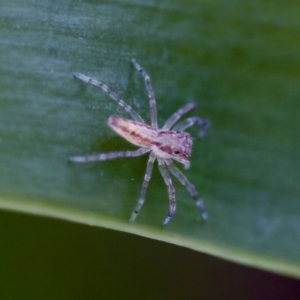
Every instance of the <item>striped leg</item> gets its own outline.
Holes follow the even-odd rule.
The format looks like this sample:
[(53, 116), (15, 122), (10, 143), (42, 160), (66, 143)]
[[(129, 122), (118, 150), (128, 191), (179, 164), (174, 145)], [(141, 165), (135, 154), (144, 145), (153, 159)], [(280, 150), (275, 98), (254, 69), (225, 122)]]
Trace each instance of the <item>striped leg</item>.
[(166, 163), (170, 172), (178, 179), (183, 186), (185, 186), (188, 191), (194, 200), (196, 204), (200, 210), (201, 214), (203, 220), (206, 221), (208, 220), (208, 215), (204, 205), (203, 200), (199, 197), (198, 193), (195, 188), (188, 180), (184, 174), (176, 167), (172, 161), (173, 160), (167, 160)]
[(85, 83), (93, 85), (99, 88), (103, 91), (108, 94), (109, 97), (115, 101), (129, 113), (134, 120), (141, 123), (145, 123), (143, 119), (141, 117), (131, 106), (126, 103), (115, 93), (106, 85), (103, 83), (85, 75), (80, 73), (73, 73), (74, 76)]
[(141, 209), (141, 208), (145, 201), (145, 196), (148, 185), (151, 178), (152, 171), (153, 169), (153, 165), (156, 158), (156, 156), (152, 151), (151, 153), (148, 160), (146, 171), (144, 177), (140, 194), (140, 197), (131, 215), (129, 222), (132, 223), (136, 218)]
[(79, 162), (84, 163), (88, 162), (103, 161), (117, 158), (128, 157), (134, 157), (142, 155), (152, 150), (148, 147), (144, 147), (138, 149), (134, 151), (118, 151), (103, 153), (98, 153), (82, 155), (72, 156), (69, 159), (70, 161), (75, 162)]
[(150, 107), (151, 123), (152, 127), (157, 128), (158, 128), (157, 123), (157, 112), (156, 103), (155, 99), (154, 92), (149, 75), (147, 74), (145, 70), (143, 70), (136, 60), (133, 58), (132, 57), (131, 61), (137, 70), (144, 78), (147, 91), (148, 95), (149, 103)]
[(196, 103), (194, 102), (189, 102), (184, 106), (179, 109), (168, 119), (167, 120), (164, 125), (162, 129), (163, 130), (170, 130), (170, 129), (181, 117), (181, 116), (185, 114), (191, 110), (196, 106)]
[(158, 158), (159, 169), (162, 176), (168, 189), (169, 199), (169, 212), (163, 222), (163, 226), (167, 225), (174, 215), (176, 210), (176, 206), (175, 189), (172, 182), (171, 178), (166, 166), (165, 165), (165, 161), (161, 159)]
[(206, 133), (206, 131), (210, 126), (210, 121), (207, 119), (196, 116), (194, 117), (192, 117), (188, 118), (184, 121), (176, 125), (172, 130), (177, 131), (183, 131), (187, 128), (195, 124), (197, 124), (199, 127), (200, 125), (199, 137), (204, 137)]

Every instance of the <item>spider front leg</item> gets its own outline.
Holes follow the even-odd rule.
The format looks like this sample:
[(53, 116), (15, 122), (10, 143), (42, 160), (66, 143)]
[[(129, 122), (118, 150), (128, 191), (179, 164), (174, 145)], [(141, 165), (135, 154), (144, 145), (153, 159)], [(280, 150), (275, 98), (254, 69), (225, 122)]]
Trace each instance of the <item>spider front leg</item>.
[(172, 161), (173, 160), (167, 160), (166, 163), (170, 172), (178, 179), (183, 186), (185, 186), (188, 191), (194, 200), (196, 204), (200, 210), (201, 214), (203, 220), (206, 221), (208, 220), (208, 215), (206, 210), (204, 204), (203, 200), (199, 197), (198, 193), (195, 188), (188, 180), (184, 174), (176, 167)]
[(189, 102), (184, 106), (180, 108), (168, 119), (167, 120), (164, 125), (162, 129), (163, 130), (170, 130), (170, 129), (181, 117), (181, 116), (185, 114), (191, 110), (196, 106), (196, 103), (194, 102)]
[(158, 128), (157, 123), (157, 113), (156, 102), (154, 94), (154, 91), (151, 82), (150, 77), (145, 70), (143, 70), (136, 60), (133, 58), (132, 57), (131, 61), (137, 70), (144, 78), (145, 83), (148, 95), (149, 103), (150, 107), (151, 123), (152, 127), (157, 128)]
[(199, 137), (204, 137), (206, 133), (206, 131), (210, 126), (210, 121), (207, 119), (196, 116), (194, 117), (192, 117), (188, 118), (184, 121), (174, 126), (174, 128), (172, 128), (172, 130), (177, 131), (183, 131), (187, 128), (195, 124), (196, 124), (200, 126)]
[(153, 169), (153, 165), (156, 158), (156, 156), (152, 151), (151, 153), (148, 160), (146, 171), (144, 177), (140, 194), (140, 197), (135, 208), (134, 209), (131, 215), (129, 222), (132, 223), (136, 218), (141, 209), (141, 208), (145, 201), (145, 196), (148, 185), (151, 178), (152, 171)]
[(176, 210), (176, 206), (175, 189), (172, 182), (170, 175), (165, 165), (165, 160), (161, 159), (158, 158), (159, 169), (162, 176), (168, 189), (169, 199), (169, 212), (163, 222), (163, 226), (167, 225), (174, 215)]

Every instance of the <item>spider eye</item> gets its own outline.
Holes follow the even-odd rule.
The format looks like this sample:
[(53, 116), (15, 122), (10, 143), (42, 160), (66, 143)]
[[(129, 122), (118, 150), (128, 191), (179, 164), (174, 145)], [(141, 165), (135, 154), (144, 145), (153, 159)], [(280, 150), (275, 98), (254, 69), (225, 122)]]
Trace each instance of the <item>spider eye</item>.
[(178, 155), (180, 154), (180, 151), (176, 150), (173, 152), (173, 154)]

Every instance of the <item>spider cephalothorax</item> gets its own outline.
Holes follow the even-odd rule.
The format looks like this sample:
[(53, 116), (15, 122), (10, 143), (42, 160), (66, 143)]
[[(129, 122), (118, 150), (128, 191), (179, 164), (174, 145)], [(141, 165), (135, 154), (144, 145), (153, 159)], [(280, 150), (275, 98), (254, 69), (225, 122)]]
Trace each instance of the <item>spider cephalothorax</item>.
[(101, 89), (129, 113), (134, 120), (125, 119), (116, 115), (112, 115), (108, 120), (108, 125), (118, 134), (133, 144), (140, 147), (134, 151), (121, 151), (105, 153), (99, 153), (76, 156), (72, 156), (70, 160), (76, 162), (104, 161), (105, 160), (123, 157), (134, 157), (150, 152), (150, 154), (139, 199), (137, 204), (131, 215), (130, 222), (133, 222), (138, 214), (145, 200), (146, 190), (151, 177), (154, 162), (157, 158), (160, 172), (168, 188), (169, 196), (169, 212), (163, 222), (163, 226), (167, 224), (173, 216), (176, 210), (175, 190), (168, 170), (185, 186), (199, 208), (203, 219), (207, 220), (208, 217), (202, 200), (199, 196), (194, 186), (189, 182), (185, 176), (174, 164), (172, 160), (176, 160), (184, 165), (187, 170), (190, 164), (188, 158), (191, 152), (192, 140), (190, 134), (182, 131), (196, 123), (200, 128), (199, 136), (203, 137), (210, 124), (208, 120), (197, 116), (188, 118), (184, 121), (174, 126), (181, 116), (191, 110), (195, 107), (195, 102), (190, 102), (175, 112), (165, 123), (160, 130), (157, 125), (157, 115), (155, 98), (149, 75), (142, 69), (135, 59), (131, 59), (132, 63), (138, 71), (144, 78), (148, 95), (150, 107), (151, 125), (147, 125), (137, 112), (127, 104), (107, 86), (101, 82), (80, 73), (74, 73), (75, 77), (87, 83), (89, 83)]
[(191, 152), (192, 140), (190, 134), (185, 132), (173, 131), (160, 131), (156, 140), (156, 145), (158, 149), (164, 152), (165, 153), (161, 155), (165, 157), (166, 158), (170, 158), (175, 159), (179, 158), (182, 159), (187, 160)]

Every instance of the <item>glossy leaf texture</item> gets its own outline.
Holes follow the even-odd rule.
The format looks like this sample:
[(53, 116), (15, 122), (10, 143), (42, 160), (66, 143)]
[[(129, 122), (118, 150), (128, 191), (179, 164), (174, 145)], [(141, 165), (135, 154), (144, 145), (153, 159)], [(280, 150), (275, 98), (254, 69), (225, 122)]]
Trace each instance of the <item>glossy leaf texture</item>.
[[(0, 113), (0, 208), (81, 222), (132, 233), (182, 246), (274, 272), (300, 277), (300, 166), (299, 145), (300, 73), (299, 6), (296, 1), (281, 2), (277, 1), (170, 1), (56, 1), (4, 1), (0, 5), (0, 91), (1, 108)], [(156, 166), (152, 178), (144, 207), (133, 226), (127, 222), (137, 201), (148, 157), (122, 159), (92, 164), (74, 164), (67, 161), (69, 156), (82, 153), (136, 149), (111, 131), (106, 124), (108, 117), (113, 114), (130, 117), (104, 93), (73, 78), (72, 73), (79, 72), (102, 80), (138, 111), (149, 122), (149, 107), (143, 81), (129, 62), (133, 56), (150, 73), (156, 96), (160, 126), (179, 107), (192, 100), (197, 101), (197, 108), (188, 116), (199, 115), (209, 118), (212, 124), (205, 138), (198, 140), (196, 128), (189, 131), (194, 137), (190, 169), (184, 172), (205, 200), (210, 220), (203, 225), (194, 203), (184, 188), (174, 180), (177, 193), (177, 213), (168, 226), (162, 229), (161, 223), (168, 211), (168, 198), (166, 188)]]

